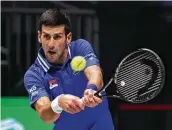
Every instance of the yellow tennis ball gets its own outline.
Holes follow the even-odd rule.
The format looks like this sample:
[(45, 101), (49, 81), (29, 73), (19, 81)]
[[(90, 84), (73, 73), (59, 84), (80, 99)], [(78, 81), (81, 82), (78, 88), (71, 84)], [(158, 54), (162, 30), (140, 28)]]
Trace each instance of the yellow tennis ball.
[(80, 56), (76, 56), (72, 59), (71, 64), (71, 66), (74, 71), (81, 71), (85, 68), (86, 64), (86, 61), (84, 57)]

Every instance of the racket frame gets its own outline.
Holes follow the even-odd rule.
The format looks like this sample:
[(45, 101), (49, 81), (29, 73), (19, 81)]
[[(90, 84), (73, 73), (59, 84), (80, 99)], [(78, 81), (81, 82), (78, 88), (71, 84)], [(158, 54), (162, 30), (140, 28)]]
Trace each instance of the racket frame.
[[(163, 63), (161, 59), (158, 54), (151, 50), (146, 48), (141, 48), (136, 51), (132, 52), (125, 57), (123, 59), (119, 64), (117, 68), (116, 69), (115, 73), (112, 78), (111, 78), (107, 84), (97, 91), (94, 95), (100, 98), (105, 97), (111, 97), (120, 99), (130, 103), (143, 103), (149, 101), (154, 98), (160, 93), (163, 88), (165, 81), (165, 68)], [(161, 84), (158, 90), (155, 94), (156, 95), (151, 96), (151, 98), (144, 100), (136, 102), (134, 100), (134, 102), (131, 100), (129, 100), (122, 95), (119, 90), (118, 87), (114, 88), (116, 89), (116, 96), (115, 94), (107, 95), (103, 95), (99, 94), (103, 91), (105, 91), (108, 86), (114, 82), (115, 86), (117, 86), (116, 83), (117, 85), (117, 77), (120, 67), (127, 58), (135, 53), (139, 52), (140, 51), (146, 51), (150, 52), (156, 57), (160, 64), (162, 73), (162, 78), (163, 76), (161, 83)]]

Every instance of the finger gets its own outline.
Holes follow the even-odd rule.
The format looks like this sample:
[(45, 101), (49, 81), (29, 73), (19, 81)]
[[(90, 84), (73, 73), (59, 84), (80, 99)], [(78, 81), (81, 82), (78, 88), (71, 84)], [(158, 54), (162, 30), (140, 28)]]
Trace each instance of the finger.
[(94, 107), (98, 105), (100, 103), (96, 101), (98, 100), (94, 99), (94, 96), (92, 99), (94, 100), (89, 104), (93, 107)]
[(91, 102), (89, 105), (89, 107), (93, 107), (92, 108), (98, 105), (99, 104), (95, 102)]
[(88, 99), (90, 103), (94, 102), (93, 96), (89, 96)]
[(94, 96), (95, 91), (91, 89), (89, 89), (88, 94), (90, 97)]
[(84, 110), (85, 105), (84, 104), (82, 101), (83, 100), (78, 99), (74, 102), (75, 104), (75, 106), (79, 111)]
[(80, 99), (79, 97), (75, 99), (73, 99), (74, 104), (75, 102), (76, 107), (80, 107), (78, 108), (84, 110), (84, 108), (85, 106), (83, 102), (83, 98)]
[(91, 107), (93, 108), (97, 106), (98, 104), (99, 103), (94, 103)]
[(90, 102), (88, 96), (84, 96), (84, 97), (83, 101), (86, 106), (89, 106), (90, 104)]
[(94, 101), (97, 103), (101, 103), (102, 101), (102, 99), (95, 96), (93, 96)]
[(94, 96), (94, 90), (90, 89), (86, 89), (84, 93), (84, 95), (87, 95), (91, 97)]
[(89, 93), (90, 89), (86, 89), (84, 92), (84, 95), (89, 95)]
[(82, 98), (78, 100), (77, 99), (76, 104), (80, 109), (84, 110), (85, 106), (83, 99), (84, 100), (83, 98)]
[(75, 112), (75, 110), (69, 106), (70, 107), (68, 107), (63, 110), (69, 113), (72, 114), (76, 113)]
[[(89, 105), (89, 106), (94, 107), (98, 105), (99, 101), (97, 101), (96, 97), (95, 100), (93, 95), (93, 97), (89, 97), (88, 95)], [(100, 100), (100, 102), (101, 102), (101, 101)]]
[(84, 97), (83, 96), (80, 100), (80, 103), (81, 101), (84, 105), (85, 106), (86, 105)]
[(73, 108), (73, 107), (69, 109), (73, 114), (77, 113), (81, 111), (81, 109), (76, 108), (78, 107)]
[(88, 91), (88, 97), (87, 95), (89, 102), (93, 102), (95, 100), (93, 98), (94, 94), (92, 90)]
[(76, 101), (72, 100), (72, 101), (70, 104), (69, 102), (69, 106), (71, 109), (72, 110), (75, 112), (77, 112), (81, 111), (81, 108), (76, 105)]
[(67, 109), (63, 111), (66, 111), (67, 113), (74, 114), (74, 112), (70, 110)]
[(92, 99), (93, 101), (90, 102), (89, 97), (83, 97), (87, 100), (84, 101), (86, 102), (85, 105), (89, 107), (94, 107), (98, 104), (94, 101), (94, 99)]

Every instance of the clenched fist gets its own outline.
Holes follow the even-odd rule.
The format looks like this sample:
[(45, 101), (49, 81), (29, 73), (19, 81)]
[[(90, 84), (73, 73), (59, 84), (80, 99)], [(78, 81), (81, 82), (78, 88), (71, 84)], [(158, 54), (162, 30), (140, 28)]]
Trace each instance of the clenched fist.
[(81, 102), (80, 98), (76, 96), (68, 94), (63, 94), (65, 95), (61, 95), (59, 98), (58, 102), (60, 107), (65, 111), (69, 113), (74, 114), (80, 112), (82, 110), (84, 110), (85, 105)]
[(84, 93), (84, 97), (82, 99), (83, 102), (86, 106), (91, 107), (92, 107), (92, 108), (97, 106), (98, 104), (102, 102), (102, 99), (95, 96), (94, 97), (94, 93), (96, 93), (96, 91), (91, 89), (86, 89)]

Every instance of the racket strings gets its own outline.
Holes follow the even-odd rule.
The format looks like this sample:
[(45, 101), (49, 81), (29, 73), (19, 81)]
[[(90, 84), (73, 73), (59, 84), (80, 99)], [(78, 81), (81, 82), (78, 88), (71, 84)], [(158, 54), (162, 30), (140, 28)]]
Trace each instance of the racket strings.
[[(153, 96), (150, 94), (154, 94), (157, 90), (159, 90), (160, 86), (161, 88), (162, 77), (162, 73), (159, 71), (162, 71), (161, 68), (160, 64), (157, 62), (156, 61), (158, 60), (155, 59), (151, 59), (155, 62), (153, 63), (156, 63), (156, 66), (158, 70), (156, 71), (158, 71), (157, 75), (153, 75), (156, 76), (156, 80), (155, 78), (154, 82), (152, 82), (152, 86), (150, 83), (150, 86), (145, 93), (144, 93), (140, 95), (139, 95), (138, 99), (140, 98), (144, 98), (142, 97), (144, 95), (146, 96), (143, 97), (147, 96), (145, 94), (147, 94), (148, 97)], [(154, 93), (152, 92), (153, 90), (154, 92)]]
[[(128, 100), (133, 100), (137, 101), (144, 100), (148, 98), (151, 98), (152, 94), (153, 96), (159, 88), (161, 84), (163, 75), (162, 74), (161, 63), (160, 65), (159, 61), (156, 56), (151, 53), (146, 51), (147, 52), (141, 52), (135, 53), (132, 55), (131, 55), (124, 60), (123, 61), (119, 66), (116, 77), (117, 81), (117, 86), (121, 94)], [(159, 70), (157, 74), (157, 76), (154, 82), (150, 82), (150, 81), (152, 78), (153, 73), (155, 73), (151, 67), (151, 66), (145, 64), (140, 62), (144, 59), (152, 61), (153, 61), (158, 69)], [(139, 95), (138, 96), (138, 91), (144, 88), (145, 88), (145, 90), (144, 92)], [(152, 83), (150, 87), (146, 88), (145, 87), (145, 85), (149, 82)]]
[[(125, 93), (123, 94), (128, 93), (128, 90), (134, 90), (136, 88), (137, 90), (139, 86), (145, 85), (145, 80), (150, 79), (151, 79), (152, 70), (151, 69), (151, 74), (147, 76), (145, 74), (144, 76), (145, 70), (147, 67), (142, 67), (141, 69), (138, 65), (138, 68), (133, 68), (133, 70), (132, 70), (128, 68), (130, 70), (127, 70), (127, 75), (123, 75), (125, 76), (119, 74), (119, 77), (117, 78), (121, 79), (125, 79), (125, 82), (127, 79), (127, 82), (128, 80), (127, 85), (125, 89), (123, 87), (121, 91), (121, 92)], [(136, 70), (140, 69), (139, 70), (139, 71)], [(141, 82), (136, 82), (139, 81)]]
[[(132, 100), (132, 99), (136, 99), (137, 97), (136, 98), (137, 94), (137, 93), (132, 94), (134, 93), (129, 94), (131, 95), (127, 95), (127, 99)], [(157, 87), (150, 90), (151, 91), (146, 91), (146, 92), (140, 95), (141, 96), (142, 96), (153, 91), (157, 90), (158, 88)], [(158, 85), (157, 84), (157, 86), (158, 86)], [(150, 95), (149, 94), (149, 96), (150, 96)]]
[[(136, 65), (135, 66), (133, 65), (132, 64), (131, 68), (129, 66), (124, 68), (121, 72), (124, 71), (126, 76), (130, 75), (130, 71), (128, 71), (128, 69), (132, 70), (132, 69), (136, 69), (137, 71), (137, 68), (141, 68), (140, 67), (139, 63), (135, 63)], [(121, 73), (117, 76), (119, 77), (123, 77), (123, 75), (121, 75)], [(138, 71), (135, 73), (140, 73)], [(146, 67), (145, 66), (145, 68), (146, 68)], [(143, 67), (143, 69), (144, 69), (144, 68)]]
[[(138, 68), (137, 67), (129, 70), (125, 70), (127, 71), (127, 74), (123, 76), (124, 75), (119, 75), (119, 78), (128, 78), (129, 80), (128, 84), (129, 83), (133, 83), (133, 81), (135, 81), (139, 79), (141, 80), (141, 79), (145, 80), (144, 79), (149, 77), (145, 76), (144, 77), (145, 69), (148, 67), (143, 67), (142, 70), (138, 71), (137, 72)], [(151, 72), (150, 72), (151, 74), (153, 73)], [(131, 76), (132, 74), (132, 78)], [(144, 76), (141, 76), (142, 75)], [(151, 76), (150, 77), (151, 79)]]
[[(123, 76), (119, 76), (119, 78), (123, 79), (121, 78), (128, 79), (128, 82), (127, 82), (129, 86), (131, 86), (133, 88), (131, 85), (136, 85), (141, 84), (145, 85), (145, 80), (151, 79), (152, 71), (153, 70), (150, 70), (150, 74), (149, 75), (145, 75), (145, 73), (144, 69), (146, 69), (146, 67), (143, 67), (143, 69), (139, 71), (134, 71), (138, 69), (137, 68), (133, 70), (128, 70), (131, 72), (127, 74), (129, 75), (125, 75), (122, 77)], [(132, 89), (129, 87), (127, 87), (125, 90)], [(136, 82), (139, 81), (141, 82)]]
[[(128, 79), (127, 86), (126, 87), (128, 88), (124, 89), (123, 89), (120, 91), (121, 93), (126, 95), (127, 96), (133, 95), (133, 91), (134, 92), (136, 93), (138, 89), (143, 88), (141, 87), (145, 85), (145, 80), (150, 79), (152, 78), (144, 77), (145, 78), (141, 77), (139, 78), (132, 79), (134, 78)], [(142, 82), (137, 82), (137, 80), (141, 81)]]
[[(134, 61), (132, 58), (129, 62), (128, 61), (126, 62), (122, 65), (123, 69), (121, 71), (124, 71), (129, 68), (137, 67), (138, 66), (139, 68), (140, 64), (139, 63), (140, 63), (140, 59), (135, 59)], [(151, 57), (147, 55), (146, 56), (143, 55), (143, 56), (137, 56), (143, 59), (149, 59), (149, 60), (152, 60), (152, 58), (155, 58), (153, 56)], [(157, 62), (155, 61), (155, 62)], [(138, 63), (139, 62), (139, 63)]]
[(128, 65), (132, 65), (134, 61), (138, 61), (141, 57), (144, 58), (146, 58), (148, 56), (147, 53), (147, 52), (134, 57), (133, 59), (131, 55), (131, 57), (126, 57), (129, 59), (123, 59), (126, 61), (122, 63), (123, 66)]

